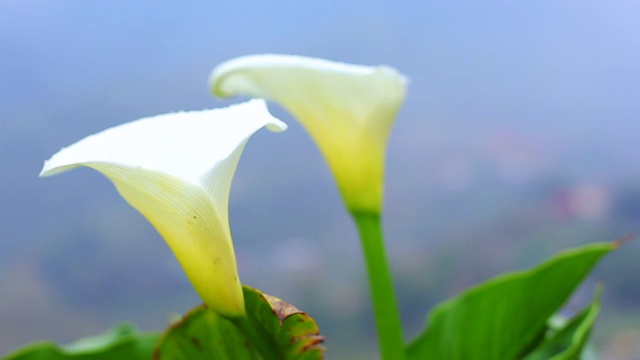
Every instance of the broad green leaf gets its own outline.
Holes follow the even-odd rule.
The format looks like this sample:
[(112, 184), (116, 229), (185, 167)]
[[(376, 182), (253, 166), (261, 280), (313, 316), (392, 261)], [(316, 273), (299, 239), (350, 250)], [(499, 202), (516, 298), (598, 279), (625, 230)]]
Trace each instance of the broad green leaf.
[(586, 308), (576, 315), (562, 327), (554, 331), (550, 331), (543, 342), (532, 352), (525, 357), (524, 360), (580, 360), (585, 346), (600, 309), (600, 297), (598, 292), (596, 298), (590, 306)]
[(51, 342), (42, 342), (34, 343), (7, 356), (4, 360), (64, 360), (68, 359), (79, 360), (142, 359), (150, 359), (160, 334), (152, 333), (138, 333), (131, 324), (121, 324), (97, 336), (84, 338), (66, 346), (61, 346)]
[(259, 359), (258, 355), (243, 334), (236, 329), (234, 324), (213, 312), (204, 303), (187, 313), (181, 321), (174, 324), (169, 327), (159, 342), (158, 347), (154, 353), (154, 359)]
[(544, 336), (548, 319), (559, 310), (576, 288), (603, 256), (617, 247), (618, 242), (593, 244), (562, 252), (532, 269), (504, 274), (464, 292), (456, 297), (437, 306), (431, 313), (428, 319), (428, 327), (407, 348), (407, 359), (464, 360), (501, 360), (520, 359), (538, 345)]
[(319, 333), (315, 321), (305, 313), (291, 305), (275, 297), (261, 293), (257, 290), (244, 285), (243, 290), (245, 299), (247, 318), (241, 322), (229, 320), (218, 315), (203, 305), (194, 309), (179, 322), (170, 326), (159, 342), (154, 355), (154, 359), (194, 359), (228, 359), (232, 360), (261, 359), (256, 342), (256, 336), (248, 336), (247, 331), (259, 335), (262, 342), (271, 344), (276, 350), (275, 358), (305, 360), (322, 359), (324, 349), (321, 345), (324, 339)]

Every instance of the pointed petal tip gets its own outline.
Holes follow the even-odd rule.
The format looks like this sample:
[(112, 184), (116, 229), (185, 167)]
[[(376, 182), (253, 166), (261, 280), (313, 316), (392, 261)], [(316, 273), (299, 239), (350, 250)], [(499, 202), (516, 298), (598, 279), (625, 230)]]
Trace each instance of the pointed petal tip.
[(375, 68), (380, 72), (383, 72), (387, 74), (391, 77), (394, 77), (399, 84), (403, 86), (407, 86), (410, 82), (408, 77), (405, 75), (401, 73), (396, 69), (392, 67), (385, 65), (380, 65)]
[(272, 123), (270, 123), (266, 125), (267, 129), (273, 132), (282, 132), (288, 129), (288, 125), (285, 123), (277, 119), (275, 119), (276, 121)]
[(282, 132), (288, 129), (288, 125), (282, 121), (272, 115), (268, 108), (266, 100), (262, 99), (252, 99), (246, 102), (238, 104), (231, 106), (243, 106), (248, 108), (253, 107), (256, 112), (261, 112), (269, 115), (269, 119), (264, 126), (269, 130), (273, 132)]
[(44, 161), (43, 166), (38, 176), (39, 177), (49, 177), (69, 170), (74, 167), (64, 164), (56, 164), (55, 157), (61, 151), (65, 149), (63, 148), (55, 154), (49, 159)]
[(44, 177), (48, 176), (47, 171), (47, 162), (49, 161), (44, 161), (43, 166), (39, 174), (38, 173), (38, 177)]
[(51, 176), (49, 169), (47, 167), (47, 162), (45, 162), (43, 166), (43, 167), (38, 175), (38, 177), (46, 177)]

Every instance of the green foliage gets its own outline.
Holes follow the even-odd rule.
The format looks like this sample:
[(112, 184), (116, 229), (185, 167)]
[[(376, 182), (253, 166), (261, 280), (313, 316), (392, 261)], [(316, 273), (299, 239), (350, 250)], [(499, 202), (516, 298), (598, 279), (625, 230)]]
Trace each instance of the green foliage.
[(241, 320), (230, 320), (219, 316), (202, 305), (194, 309), (179, 322), (172, 325), (162, 337), (154, 355), (154, 359), (231, 359), (235, 360), (269, 358), (305, 360), (322, 359), (324, 348), (320, 345), (324, 339), (319, 333), (315, 321), (305, 313), (277, 298), (262, 293), (246, 286), (243, 288), (248, 318)]
[[(617, 243), (601, 243), (589, 245), (563, 252), (532, 269), (504, 274), (466, 291), (458, 296), (439, 305), (430, 313), (427, 329), (416, 338), (407, 348), (407, 359), (466, 360), (501, 360), (520, 359), (544, 343), (548, 319), (559, 310), (576, 288), (603, 256), (617, 247)], [(578, 351), (581, 349), (597, 314), (597, 301), (587, 313), (579, 315), (566, 326), (577, 326), (574, 332), (580, 341), (570, 345)], [(572, 331), (571, 327), (558, 332), (558, 341)]]
[(600, 310), (600, 299), (598, 294), (592, 304), (573, 317), (572, 319), (559, 328), (555, 329), (551, 325), (545, 338), (538, 347), (524, 358), (524, 360), (578, 360), (582, 359), (582, 353), (598, 314)]
[(4, 360), (64, 360), (68, 359), (79, 360), (142, 359), (150, 359), (155, 345), (159, 337), (158, 333), (139, 333), (129, 324), (121, 324), (100, 335), (81, 339), (67, 346), (61, 346), (51, 342), (38, 342), (21, 349), (7, 356)]

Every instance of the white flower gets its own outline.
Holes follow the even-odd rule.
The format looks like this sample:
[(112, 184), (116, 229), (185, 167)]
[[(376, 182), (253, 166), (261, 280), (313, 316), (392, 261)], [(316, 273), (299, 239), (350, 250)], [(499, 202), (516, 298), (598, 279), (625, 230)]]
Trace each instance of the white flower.
[(86, 166), (97, 170), (109, 178), (123, 197), (152, 223), (173, 251), (199, 295), (211, 309), (224, 316), (244, 316), (244, 300), (238, 275), (228, 216), (228, 205), (231, 182), (244, 146), (251, 135), (264, 126), (274, 131), (286, 130), (286, 125), (269, 114), (264, 101), (255, 100), (242, 104), (220, 109), (174, 113), (155, 116), (120, 125), (90, 136), (60, 151), (44, 164), (40, 176), (49, 176), (80, 166)]
[(215, 68), (210, 77), (210, 88), (215, 95), (225, 97), (236, 95), (245, 95), (270, 99), (278, 102), (297, 118), (316, 142), (333, 172), (340, 190), (349, 210), (353, 212), (368, 212), (379, 213), (382, 209), (384, 165), (387, 142), (392, 125), (405, 96), (407, 79), (390, 67), (382, 66), (371, 67), (347, 64), (312, 58), (282, 55), (254, 55), (232, 59)]

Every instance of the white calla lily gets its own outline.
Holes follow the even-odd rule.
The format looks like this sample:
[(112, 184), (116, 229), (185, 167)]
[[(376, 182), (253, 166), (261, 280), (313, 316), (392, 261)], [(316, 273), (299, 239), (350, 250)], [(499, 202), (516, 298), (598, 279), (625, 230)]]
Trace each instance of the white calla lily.
[(312, 58), (286, 55), (251, 55), (230, 60), (215, 68), (210, 77), (210, 89), (217, 96), (245, 95), (270, 99), (278, 102), (298, 119), (317, 144), (335, 176), (340, 190), (349, 210), (353, 212), (380, 213), (382, 207), (384, 166), (387, 143), (392, 125), (405, 96), (407, 79), (395, 70), (386, 66), (371, 67), (347, 64)]
[(49, 176), (80, 166), (86, 166), (99, 171), (110, 179), (124, 199), (146, 217), (163, 237), (178, 259), (195, 289), (210, 308), (223, 316), (234, 317), (245, 315), (244, 300), (238, 274), (228, 218), (228, 205), (231, 182), (240, 157), (248, 138), (255, 132), (265, 126), (274, 131), (286, 130), (286, 125), (271, 115), (261, 99), (221, 109), (174, 113), (155, 116), (120, 125), (90, 136), (60, 151), (44, 164), (40, 176)]

